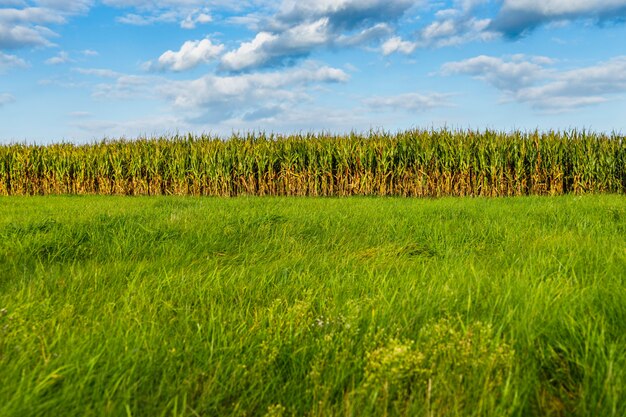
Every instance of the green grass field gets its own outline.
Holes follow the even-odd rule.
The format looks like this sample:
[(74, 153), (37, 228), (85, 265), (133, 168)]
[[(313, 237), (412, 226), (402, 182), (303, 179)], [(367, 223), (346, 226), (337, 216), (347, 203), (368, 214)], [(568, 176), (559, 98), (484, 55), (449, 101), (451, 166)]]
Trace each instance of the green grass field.
[(364, 416), (368, 415), (451, 416), (626, 416), (626, 197), (616, 195), (563, 196), (491, 199), (307, 198), (49, 197), (0, 197), (0, 416)]

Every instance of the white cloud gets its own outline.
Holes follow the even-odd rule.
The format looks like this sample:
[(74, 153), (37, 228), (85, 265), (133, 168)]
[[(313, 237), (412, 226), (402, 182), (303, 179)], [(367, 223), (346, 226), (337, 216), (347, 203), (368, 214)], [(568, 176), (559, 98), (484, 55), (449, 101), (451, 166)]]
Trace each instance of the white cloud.
[(180, 7), (141, 7), (136, 9), (139, 13), (129, 13), (119, 17), (116, 20), (121, 23), (139, 26), (144, 26), (159, 23), (179, 23), (181, 28), (186, 29), (194, 29), (199, 24), (207, 24), (214, 21), (208, 9), (209, 8), (191, 8), (182, 6)]
[(116, 20), (121, 23), (138, 26), (144, 26), (151, 25), (157, 23), (170, 23), (177, 22), (180, 18), (179, 13), (171, 11), (161, 13), (152, 15), (144, 15), (131, 13), (123, 16), (118, 17)]
[(320, 48), (355, 46), (376, 42), (392, 32), (391, 24), (397, 21), (412, 7), (422, 2), (418, 0), (284, 0), (279, 9), (272, 17), (265, 19), (253, 18), (254, 25), (262, 28), (251, 41), (242, 42), (238, 48), (228, 52), (222, 59), (222, 68), (231, 71), (239, 71), (271, 66), (290, 64), (309, 55), (313, 51)]
[(415, 0), (283, 0), (279, 12), (275, 18), (275, 22), (278, 26), (283, 25), (291, 26), (294, 22), (297, 23), (308, 20), (316, 20), (323, 17), (329, 17), (333, 27), (352, 28), (359, 26), (366, 22), (384, 22), (396, 20), (412, 7), (422, 2)]
[(5, 72), (13, 68), (24, 68), (28, 67), (28, 63), (24, 60), (14, 55), (4, 53), (0, 51), (0, 74)]
[(266, 108), (234, 115), (226, 120), (212, 120), (208, 118), (192, 120), (175, 115), (170, 112), (125, 120), (85, 119), (75, 119), (71, 125), (78, 130), (73, 136), (94, 139), (124, 137), (133, 137), (173, 135), (179, 132), (194, 132), (213, 135), (219, 135), (224, 138), (231, 137), (233, 132), (246, 132), (262, 130), (268, 132), (274, 131), (283, 134), (309, 132), (349, 132), (357, 127), (361, 127), (365, 131), (371, 127), (372, 123), (371, 119), (362, 114), (356, 114), (352, 111), (311, 105), (295, 108), (285, 109), (284, 106), (278, 108), (270, 106)]
[(93, 96), (97, 98), (105, 100), (110, 99), (131, 100), (154, 99), (159, 98), (154, 86), (165, 85), (170, 81), (160, 77), (153, 77), (132, 75), (120, 74), (114, 80), (113, 84), (104, 82), (95, 85)]
[(521, 55), (515, 55), (506, 59), (486, 56), (481, 56), (462, 61), (445, 64), (442, 68), (443, 74), (464, 74), (471, 75), (490, 84), (503, 92), (505, 99), (528, 103), (535, 108), (550, 111), (565, 111), (608, 101), (614, 97), (626, 94), (626, 56), (622, 56), (588, 67), (559, 71), (550, 67), (555, 62), (546, 57), (525, 57)]
[(58, 35), (47, 26), (53, 24), (65, 24), (69, 17), (87, 12), (93, 3), (91, 0), (75, 0), (71, 1), (59, 0), (36, 0), (34, 7), (31, 2), (4, 1), (4, 7), (0, 9), (0, 49), (15, 49), (30, 46), (52, 46), (50, 39)]
[(406, 93), (393, 96), (373, 97), (364, 100), (365, 104), (374, 109), (384, 109), (403, 110), (411, 112), (421, 112), (438, 107), (450, 106), (449, 94), (433, 93), (428, 94), (412, 93)]
[(618, 9), (626, 6), (626, 0), (504, 0), (502, 10), (506, 12), (514, 11), (521, 12), (534, 12), (548, 16), (556, 16), (569, 15), (612, 10)]
[(212, 7), (233, 10), (241, 10), (251, 6), (264, 3), (260, 0), (254, 1), (241, 1), (233, 2), (225, 0), (103, 0), (104, 5), (121, 9), (130, 9), (132, 12), (119, 16), (116, 20), (121, 23), (141, 26), (162, 23), (178, 23), (182, 29), (194, 29), (197, 25), (211, 23), (213, 19), (210, 11)]
[(454, 2), (461, 10), (465, 12), (473, 10), (477, 7), (483, 4), (489, 3), (491, 1), (489, 0), (454, 0)]
[(416, 32), (412, 39), (403, 39), (399, 36), (392, 37), (383, 43), (381, 50), (384, 55), (395, 53), (411, 54), (419, 48), (454, 46), (474, 41), (490, 41), (497, 37), (497, 33), (489, 29), (491, 22), (489, 18), (481, 19), (472, 15), (474, 8), (485, 1), (481, 0), (466, 0), (464, 1), (457, 1), (459, 9), (442, 9), (436, 12), (434, 20)]
[(39, 24), (54, 23), (59, 24), (65, 22), (65, 18), (60, 14), (51, 12), (51, 10), (39, 7), (26, 7), (22, 8), (10, 8), (0, 9), (0, 22), (7, 24), (15, 24), (24, 23)]
[(83, 119), (92, 117), (93, 115), (92, 113), (83, 111), (74, 111), (74, 112), (67, 113), (69, 117), (77, 119)]
[(177, 9), (185, 8), (189, 9), (207, 7), (219, 7), (234, 10), (241, 10), (252, 7), (261, 7), (265, 5), (276, 5), (276, 0), (240, 0), (236, 2), (229, 0), (102, 0), (102, 4), (118, 8), (133, 8), (142, 11), (150, 11), (169, 8), (172, 9), (179, 8)]
[(87, 68), (76, 68), (72, 70), (80, 74), (98, 77), (103, 78), (112, 78), (114, 79), (123, 76), (123, 74), (109, 69)]
[(281, 71), (223, 76), (208, 75), (195, 80), (172, 82), (160, 90), (178, 107), (190, 108), (215, 107), (224, 107), (231, 110), (238, 109), (242, 106), (246, 108), (257, 108), (271, 101), (274, 105), (276, 100), (295, 103), (305, 93), (301, 88), (311, 84), (341, 82), (345, 82), (350, 78), (344, 71), (334, 68), (309, 65), (304, 67)]
[(308, 62), (299, 67), (275, 71), (224, 76), (208, 75), (196, 79), (175, 81), (159, 76), (136, 76), (121, 74), (109, 70), (95, 69), (75, 69), (79, 73), (103, 78), (103, 81), (93, 85), (93, 96), (100, 99), (112, 99), (163, 100), (171, 105), (171, 113), (181, 115), (192, 124), (219, 123), (229, 120), (238, 120), (248, 122), (255, 120), (280, 118), (287, 114), (291, 114), (297, 108), (311, 101), (311, 93), (322, 85), (330, 83), (342, 83), (348, 81), (349, 77), (343, 70)]
[(121, 8), (134, 8), (138, 10), (145, 11), (161, 10), (168, 8), (196, 8), (206, 4), (207, 0), (102, 0), (103, 4), (114, 7)]
[(252, 41), (242, 43), (238, 49), (227, 53), (222, 58), (222, 63), (223, 67), (228, 69), (237, 70), (254, 66), (259, 65), (267, 61), (268, 57), (267, 53), (263, 51), (264, 46), (276, 41), (280, 36), (267, 32), (259, 32)]
[(558, 73), (551, 77), (550, 81), (544, 84), (523, 89), (518, 92), (517, 96), (519, 100), (535, 103), (541, 107), (556, 109), (565, 109), (608, 101), (612, 95), (626, 94), (626, 55), (593, 66), (575, 69)]
[(48, 65), (58, 65), (73, 62), (68, 53), (64, 51), (60, 51), (57, 55), (46, 60), (45, 63)]
[(36, 3), (40, 6), (45, 8), (51, 10), (61, 13), (65, 15), (71, 15), (82, 14), (87, 13), (94, 4), (94, 0), (70, 0), (72, 1), (64, 0), (36, 0)]
[(69, 124), (74, 128), (78, 130), (73, 136), (78, 137), (84, 137), (88, 135), (85, 139), (94, 140), (100, 140), (104, 138), (125, 138), (156, 137), (175, 134), (178, 129), (185, 132), (191, 131), (191, 126), (178, 118), (168, 114), (161, 114), (135, 118), (128, 120), (110, 120), (90, 118), (76, 118)]
[(56, 33), (45, 27), (39, 26), (10, 25), (0, 21), (0, 49), (16, 49), (28, 46), (51, 46), (52, 44), (49, 40), (49, 38), (58, 36)]
[(25, 4), (23, 0), (0, 0), (0, 6), (3, 7), (13, 7), (24, 6)]
[(15, 97), (10, 94), (6, 93), (0, 93), (0, 107), (1, 107), (7, 104), (11, 103), (15, 101)]
[(544, 57), (536, 58), (528, 58), (523, 55), (516, 55), (512, 57), (507, 61), (496, 57), (482, 55), (466, 60), (457, 62), (445, 63), (442, 68), (443, 75), (462, 74), (471, 75), (478, 79), (482, 80), (501, 90), (508, 91), (517, 91), (524, 87), (532, 85), (547, 76), (547, 71), (543, 65), (546, 61)]
[(156, 63), (149, 63), (147, 67), (159, 70), (184, 71), (195, 67), (203, 63), (207, 63), (218, 58), (224, 49), (224, 45), (221, 44), (215, 45), (208, 39), (193, 41), (188, 41), (183, 44), (178, 52), (169, 50), (162, 54)]
[(493, 21), (492, 28), (513, 37), (517, 36), (542, 24), (553, 21), (580, 19), (609, 20), (626, 18), (626, 0), (504, 0), (502, 7), (498, 15)]
[[(191, 25), (210, 23), (211, 19), (210, 9), (219, 9), (240, 12), (253, 8), (259, 10), (276, 8), (276, 0), (240, 0), (236, 1), (228, 0), (101, 0), (104, 5), (120, 9), (130, 9), (134, 12), (117, 19), (124, 23), (136, 24), (140, 22), (146, 24), (164, 22), (179, 22), (183, 28), (191, 28)], [(175, 15), (176, 19), (169, 20)]]
[(274, 34), (267, 32), (259, 32), (251, 42), (243, 42), (239, 48), (224, 55), (222, 59), (222, 68), (234, 71), (261, 66), (265, 64), (291, 56), (291, 57), (304, 55), (317, 46), (323, 45), (329, 41), (331, 34), (328, 26), (329, 22), (328, 18), (323, 18), (313, 22), (297, 25), (279, 34)]
[(194, 29), (199, 24), (206, 24), (212, 22), (213, 20), (212, 16), (208, 12), (208, 10), (202, 10), (195, 10), (191, 13), (189, 13), (185, 19), (180, 24), (183, 29)]
[(394, 36), (383, 43), (381, 49), (384, 55), (389, 55), (397, 52), (405, 54), (409, 54), (413, 53), (418, 46), (416, 42), (405, 41), (400, 36)]
[(379, 23), (375, 25), (362, 30), (362, 31), (351, 34), (343, 34), (336, 37), (335, 44), (339, 46), (356, 46), (371, 43), (383, 38), (393, 32), (391, 26), (385, 23)]

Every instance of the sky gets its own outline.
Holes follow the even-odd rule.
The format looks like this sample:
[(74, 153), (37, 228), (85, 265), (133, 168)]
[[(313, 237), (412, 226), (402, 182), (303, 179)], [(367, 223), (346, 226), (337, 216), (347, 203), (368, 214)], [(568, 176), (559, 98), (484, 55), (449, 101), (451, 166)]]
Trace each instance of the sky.
[(193, 133), (226, 137), (236, 132), (264, 131), (270, 133), (395, 131), (416, 128), (556, 130), (573, 129), (626, 133), (626, 0), (220, 0), (0, 0), (0, 143), (92, 142), (106, 138), (126, 138)]

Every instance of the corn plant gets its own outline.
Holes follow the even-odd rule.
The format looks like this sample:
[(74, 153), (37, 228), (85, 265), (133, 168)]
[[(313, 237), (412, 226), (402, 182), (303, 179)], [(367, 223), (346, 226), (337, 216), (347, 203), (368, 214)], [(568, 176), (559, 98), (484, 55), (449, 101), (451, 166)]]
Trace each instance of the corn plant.
[(567, 193), (626, 193), (626, 142), (621, 134), (601, 134), (583, 131), (541, 132), (452, 131), (444, 130), (411, 130), (392, 134), (382, 131), (338, 136), (327, 133), (284, 136), (262, 133), (236, 134), (225, 140), (209, 136), (178, 135), (170, 137), (110, 140), (84, 145), (65, 143), (45, 146), (14, 144), (0, 146), (0, 195), (97, 194), (126, 195), (197, 195), (220, 196), (255, 195), (328, 196), (370, 195), (389, 196), (482, 196), (557, 195)]

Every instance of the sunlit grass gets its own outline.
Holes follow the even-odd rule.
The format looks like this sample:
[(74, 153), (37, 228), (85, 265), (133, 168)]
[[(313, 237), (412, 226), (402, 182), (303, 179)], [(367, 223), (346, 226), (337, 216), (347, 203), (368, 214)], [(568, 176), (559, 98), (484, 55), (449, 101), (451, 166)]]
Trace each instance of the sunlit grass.
[(626, 201), (623, 196), (599, 196), (529, 197), (510, 199), (436, 199), (359, 198), (343, 199), (244, 198), (0, 197), (0, 416), (316, 415), (499, 416), (626, 416)]

